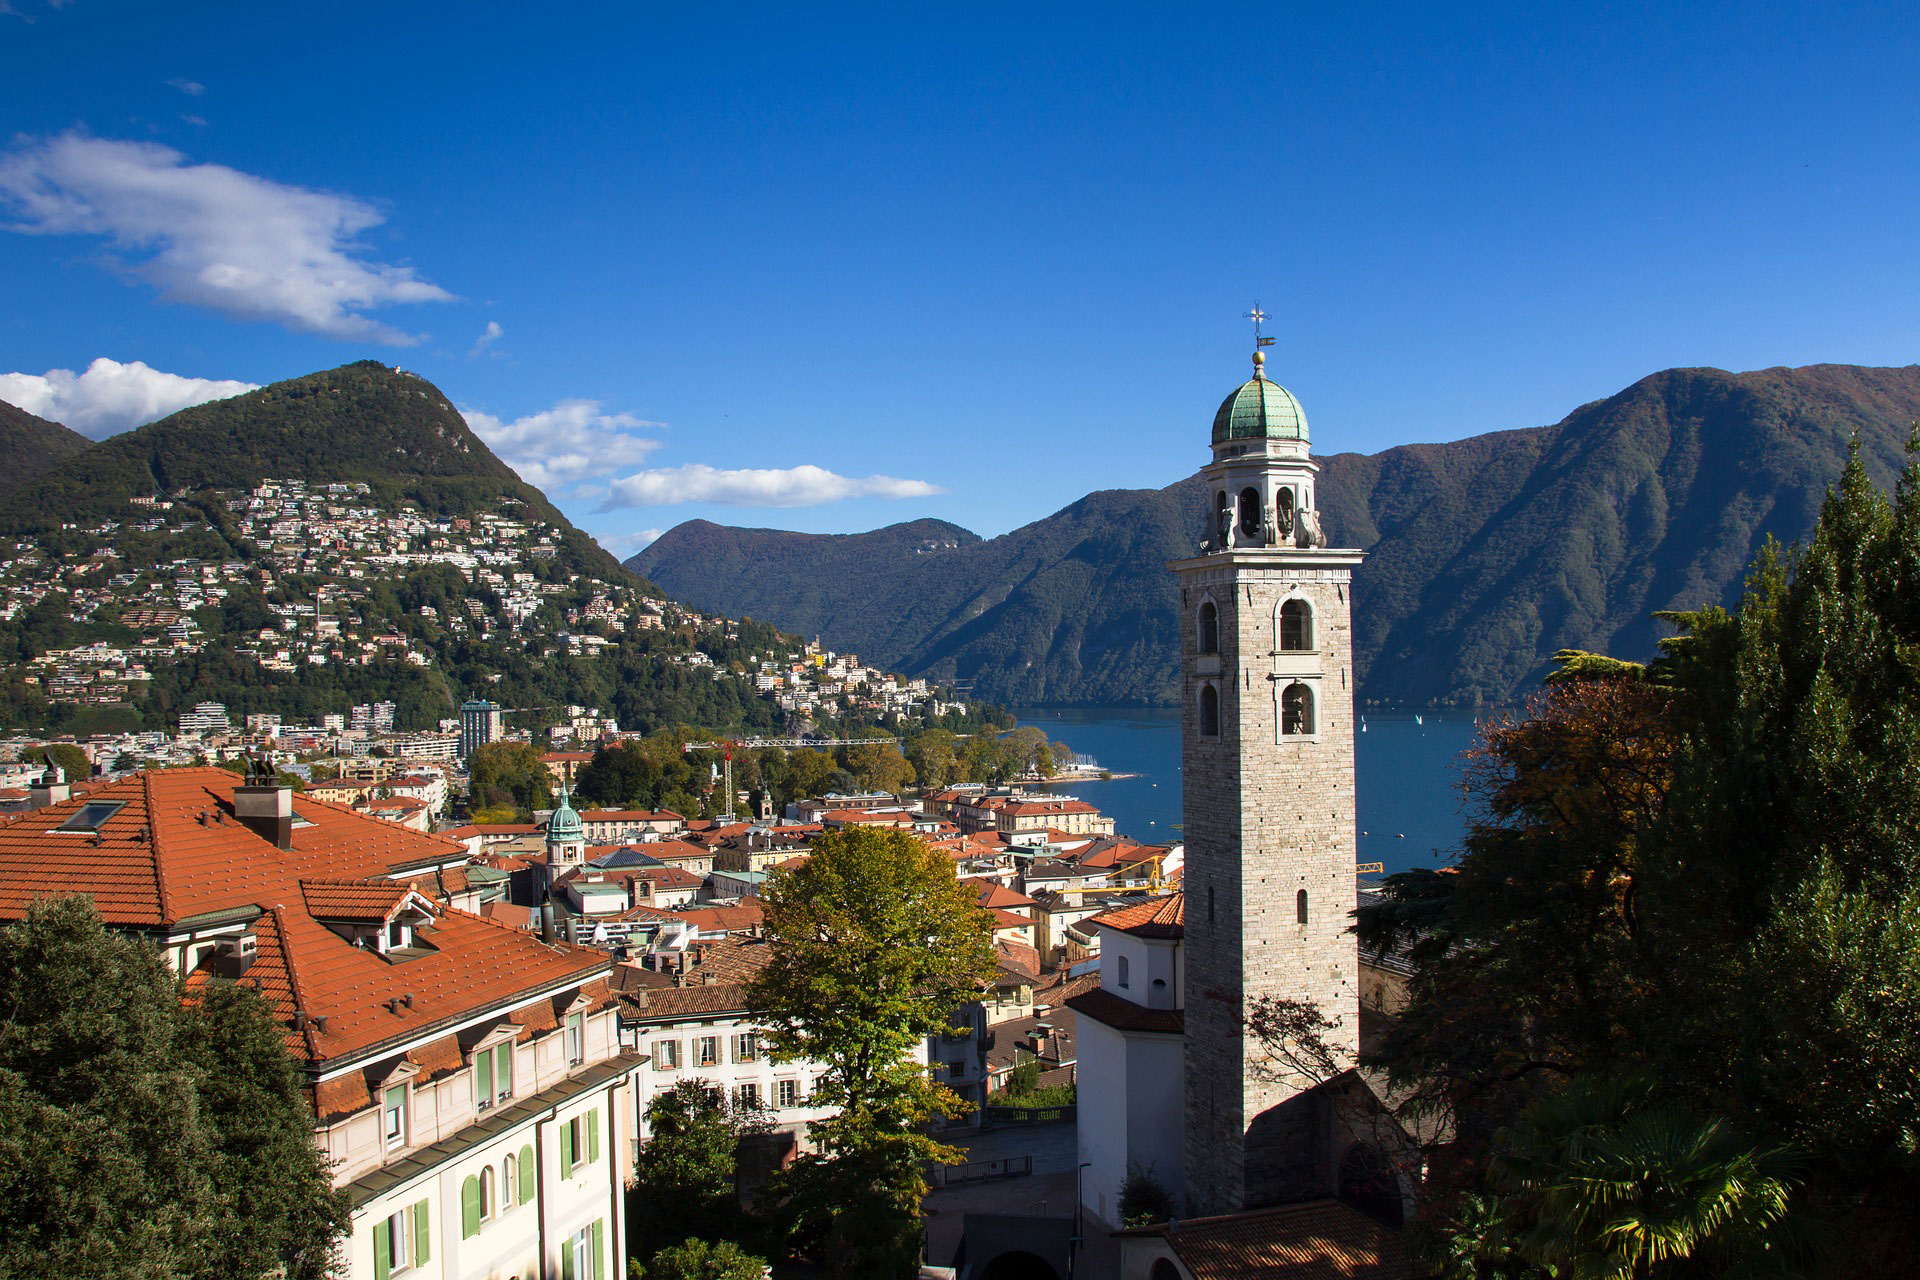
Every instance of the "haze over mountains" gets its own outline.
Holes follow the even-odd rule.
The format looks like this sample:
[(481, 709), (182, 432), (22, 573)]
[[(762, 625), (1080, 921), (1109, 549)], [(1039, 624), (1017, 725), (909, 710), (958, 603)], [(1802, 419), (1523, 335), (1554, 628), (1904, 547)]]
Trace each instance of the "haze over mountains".
[[(1734, 600), (1751, 557), (1769, 535), (1790, 542), (1804, 536), (1856, 436), (1870, 474), (1888, 484), (1902, 465), (1911, 424), (1920, 416), (1920, 369), (1822, 365), (1734, 374), (1712, 369), (1669, 369), (1577, 410), (1555, 425), (1320, 459), (1319, 503), (1332, 542), (1369, 551), (1355, 581), (1355, 647), (1361, 698), (1374, 703), (1507, 703), (1535, 683), (1558, 648), (1579, 647), (1644, 658), (1660, 633), (1653, 612)], [(626, 564), (695, 608), (761, 619), (910, 674), (971, 682), (977, 696), (1012, 704), (1169, 703), (1176, 687), (1175, 588), (1165, 562), (1193, 553), (1205, 524), (1205, 495), (1194, 477), (1161, 489), (1099, 491), (1042, 520), (987, 541), (943, 521), (919, 521), (856, 535), (810, 535), (692, 521), (673, 528)], [(1205, 422), (1195, 415), (1196, 462), (1203, 459)]]

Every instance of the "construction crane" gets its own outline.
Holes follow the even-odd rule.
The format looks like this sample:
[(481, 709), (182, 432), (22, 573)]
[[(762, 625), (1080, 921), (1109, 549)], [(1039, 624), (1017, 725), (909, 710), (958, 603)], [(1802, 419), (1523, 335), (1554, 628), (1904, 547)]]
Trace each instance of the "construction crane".
[(689, 742), (683, 745), (683, 755), (698, 750), (718, 750), (724, 752), (726, 805), (730, 815), (735, 796), (733, 781), (733, 753), (736, 748), (750, 749), (772, 747), (829, 750), (837, 747), (859, 745), (898, 744), (899, 739), (891, 737), (832, 739), (820, 737), (795, 737), (791, 738), (753, 737), (734, 740), (723, 740), (711, 742)]

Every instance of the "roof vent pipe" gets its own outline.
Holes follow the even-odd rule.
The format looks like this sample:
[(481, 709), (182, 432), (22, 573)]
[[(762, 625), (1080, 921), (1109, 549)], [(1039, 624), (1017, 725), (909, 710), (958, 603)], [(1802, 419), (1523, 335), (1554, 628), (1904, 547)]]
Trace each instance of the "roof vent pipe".
[(542, 943), (553, 944), (556, 940), (555, 912), (550, 893), (546, 893), (543, 897), (540, 907), (540, 935)]

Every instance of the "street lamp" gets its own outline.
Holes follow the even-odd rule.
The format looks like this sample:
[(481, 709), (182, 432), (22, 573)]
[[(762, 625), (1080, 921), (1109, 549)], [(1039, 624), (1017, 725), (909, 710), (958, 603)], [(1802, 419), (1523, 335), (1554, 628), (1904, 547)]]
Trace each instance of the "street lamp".
[(1084, 1170), (1092, 1165), (1090, 1161), (1084, 1161), (1079, 1164), (1076, 1170), (1076, 1187), (1075, 1232), (1069, 1243), (1068, 1275), (1066, 1280), (1073, 1280), (1077, 1264), (1078, 1253), (1083, 1243), (1083, 1186)]

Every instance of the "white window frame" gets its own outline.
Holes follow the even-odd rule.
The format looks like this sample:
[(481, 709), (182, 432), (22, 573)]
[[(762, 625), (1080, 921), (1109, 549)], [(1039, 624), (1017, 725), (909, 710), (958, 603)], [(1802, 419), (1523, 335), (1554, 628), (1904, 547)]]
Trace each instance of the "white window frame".
[(405, 1206), (387, 1217), (389, 1265), (390, 1274), (397, 1274), (413, 1267), (413, 1217), (411, 1206)]
[(758, 1032), (748, 1031), (734, 1034), (733, 1041), (734, 1063), (752, 1063), (760, 1058)]
[(799, 1103), (799, 1081), (795, 1079), (782, 1079), (775, 1083), (775, 1106), (781, 1109), (797, 1107)]
[(681, 1067), (681, 1042), (677, 1039), (659, 1039), (654, 1042), (654, 1066), (657, 1071), (678, 1071)]
[[(405, 1082), (387, 1087), (382, 1091), (382, 1130), (384, 1145), (387, 1150), (396, 1150), (408, 1145), (410, 1133), (410, 1086)], [(397, 1133), (392, 1126), (390, 1118), (397, 1115), (399, 1121)], [(393, 1095), (396, 1091), (400, 1094), (398, 1107), (393, 1106)]]
[(696, 1038), (696, 1067), (711, 1067), (721, 1065), (721, 1038), (717, 1035), (704, 1035)]
[(567, 1053), (569, 1066), (577, 1066), (583, 1064), (586, 1059), (584, 1013), (574, 1013), (567, 1016), (565, 1027)]

